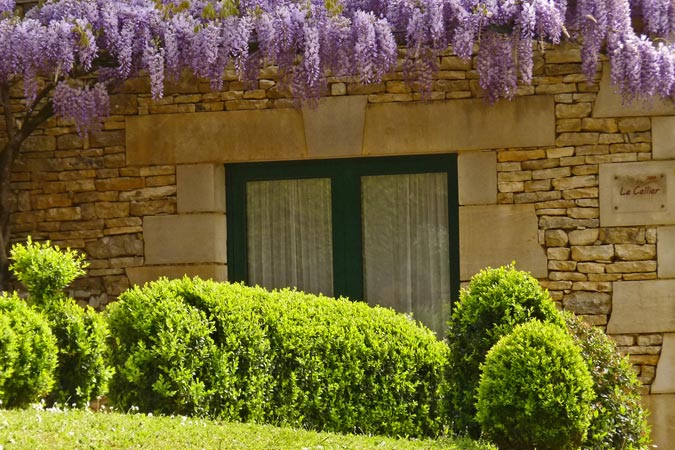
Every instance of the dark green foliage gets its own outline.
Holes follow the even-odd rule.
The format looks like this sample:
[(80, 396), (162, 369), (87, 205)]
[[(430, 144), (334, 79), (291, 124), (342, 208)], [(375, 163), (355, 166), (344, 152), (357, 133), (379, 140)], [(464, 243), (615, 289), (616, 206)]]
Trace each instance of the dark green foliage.
[(142, 410), (166, 413), (205, 414), (225, 419), (285, 424), (323, 430), (417, 436), (439, 434), (442, 430), (441, 404), (444, 366), (447, 360), (447, 347), (436, 339), (431, 331), (390, 310), (370, 307), (363, 303), (325, 298), (288, 290), (273, 292), (241, 285), (185, 279), (171, 281), (163, 280), (127, 291), (108, 309), (112, 338), (112, 351), (117, 372), (111, 384), (111, 400), (122, 408), (138, 405)]
[(552, 322), (564, 327), (564, 322), (549, 295), (532, 276), (509, 265), (495, 269), (488, 268), (473, 277), (468, 287), (461, 291), (459, 301), (453, 311), (449, 326), (448, 342), (450, 347), (450, 364), (447, 377), (449, 384), (449, 409), (454, 430), (461, 434), (468, 432), (472, 437), (480, 436), (480, 428), (475, 420), (475, 397), (480, 375), (480, 365), (484, 360), (489, 349), (502, 337), (510, 333), (516, 325), (535, 319), (545, 322)]
[(84, 260), (84, 256), (70, 249), (63, 251), (57, 246), (52, 246), (49, 241), (41, 243), (33, 243), (30, 235), (25, 245), (18, 243), (12, 246), (10, 257), (13, 261), (10, 268), (17, 278), (27, 289), (31, 297), (31, 301), (41, 306), (53, 299), (61, 298), (63, 294), (63, 289), (78, 277), (85, 274), (84, 268), (89, 265)]
[(500, 339), (488, 353), (483, 365), (477, 397), (477, 420), (481, 425), (485, 436), (496, 444), (502, 450), (570, 450), (579, 448), (585, 437), (590, 422), (593, 381), (579, 349), (574, 340), (566, 331), (557, 325), (532, 321), (516, 327), (512, 333)]
[(649, 440), (649, 432), (646, 420), (646, 412), (641, 406), (639, 389), (640, 384), (627, 358), (619, 354), (613, 341), (601, 330), (585, 323), (572, 314), (566, 313), (565, 318), (568, 329), (581, 349), (583, 358), (586, 362), (593, 380), (593, 386), (596, 397), (592, 405), (593, 413), (587, 438), (581, 448), (596, 450), (610, 449), (643, 450), (648, 448)]
[(54, 338), (45, 319), (30, 307), (15, 294), (10, 295), (0, 292), (0, 399), (2, 407), (21, 407), (37, 401), (49, 391), (54, 382), (53, 374), (57, 363), (56, 353), (57, 349)]
[(58, 352), (58, 367), (56, 373), (56, 383), (53, 390), (46, 400), (48, 404), (58, 403), (81, 407), (87, 406), (88, 402), (97, 398), (107, 392), (107, 384), (112, 374), (112, 369), (107, 365), (106, 356), (107, 348), (106, 341), (108, 333), (107, 325), (104, 318), (90, 307), (83, 308), (77, 305), (73, 299), (60, 299), (50, 301), (43, 311), (57, 340)]
[(28, 301), (32, 304), (45, 316), (56, 339), (58, 350), (58, 364), (55, 375), (56, 383), (47, 400), (50, 404), (55, 402), (66, 403), (70, 406), (86, 406), (88, 402), (104, 394), (112, 372), (105, 359), (107, 350), (107, 325), (104, 318), (89, 307), (82, 308), (76, 304), (74, 300), (66, 297), (62, 290), (77, 277), (85, 273), (84, 269), (87, 265), (83, 256), (69, 249), (63, 251), (57, 246), (51, 246), (50, 242), (40, 243), (33, 243), (29, 237), (26, 245), (16, 244), (12, 247), (11, 257), (14, 261), (10, 267), (16, 276), (24, 285), (28, 291)]

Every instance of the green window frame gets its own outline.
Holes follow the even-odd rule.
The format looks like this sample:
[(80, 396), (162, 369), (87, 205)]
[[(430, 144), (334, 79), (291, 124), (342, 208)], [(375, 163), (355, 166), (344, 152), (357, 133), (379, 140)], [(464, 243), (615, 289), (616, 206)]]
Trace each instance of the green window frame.
[(226, 193), (228, 279), (233, 282), (248, 281), (247, 266), (246, 186), (248, 182), (292, 179), (329, 178), (331, 186), (333, 263), (333, 287), (335, 296), (344, 296), (358, 300), (364, 300), (362, 219), (361, 214), (361, 177), (366, 176), (429, 173), (447, 173), (450, 286), (452, 304), (457, 300), (459, 293), (459, 237), (457, 163), (457, 154), (440, 155), (358, 158), (301, 161), (234, 163), (225, 165)]

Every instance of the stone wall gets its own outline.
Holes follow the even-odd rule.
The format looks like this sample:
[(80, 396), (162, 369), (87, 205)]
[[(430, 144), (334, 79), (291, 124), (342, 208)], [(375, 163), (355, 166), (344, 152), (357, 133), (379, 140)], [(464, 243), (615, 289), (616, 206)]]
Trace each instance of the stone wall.
[(590, 85), (581, 74), (579, 49), (565, 45), (536, 56), (533, 85), (519, 87), (514, 101), (485, 104), (474, 66), (449, 54), (441, 57), (429, 98), (404, 82), (401, 73), (392, 74), (381, 83), (363, 86), (349, 79), (330, 79), (327, 95), (315, 109), (298, 106), (279, 85), (274, 69), (266, 69), (256, 86), (246, 87), (229, 71), (222, 92), (210, 92), (208, 83), (185, 77), (160, 100), (151, 101), (147, 79), (132, 79), (113, 100), (113, 114), (101, 130), (84, 139), (75, 134), (72, 125), (53, 120), (27, 140), (12, 176), (16, 197), (12, 228), (17, 242), (29, 235), (86, 252), (90, 265), (89, 276), (73, 286), (73, 296), (101, 309), (127, 287), (161, 276), (199, 275), (227, 279), (223, 164), (238, 161), (270, 161), (365, 156), (459, 152), (461, 279), (466, 282), (480, 267), (516, 262), (518, 267), (531, 271), (551, 293), (556, 302), (608, 331), (623, 352), (628, 353), (643, 384), (655, 411), (656, 439), (662, 449), (675, 440), (675, 377), (675, 185), (670, 186), (675, 170), (664, 170), (651, 206), (621, 201), (622, 180), (640, 179), (644, 171), (660, 174), (661, 166), (675, 160), (675, 109), (672, 104), (628, 105), (611, 92), (606, 70)]

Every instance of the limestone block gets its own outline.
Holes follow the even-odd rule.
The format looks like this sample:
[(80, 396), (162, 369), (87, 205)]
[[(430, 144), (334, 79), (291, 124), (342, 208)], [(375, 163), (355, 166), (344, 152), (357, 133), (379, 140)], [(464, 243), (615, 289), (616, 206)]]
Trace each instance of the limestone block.
[(646, 243), (645, 232), (644, 228), (604, 228), (599, 230), (599, 240), (604, 243), (613, 243), (618, 244), (623, 243), (642, 244)]
[(599, 292), (576, 291), (563, 297), (563, 304), (565, 308), (572, 311), (576, 314), (608, 314), (611, 309), (611, 298), (610, 294)]
[(600, 181), (600, 221), (602, 227), (662, 224), (675, 224), (675, 161), (645, 161), (643, 162), (634, 162), (607, 164), (600, 165), (599, 177)]
[(292, 108), (280, 109), (172, 114), (157, 114), (126, 117), (126, 140), (127, 160), (130, 165), (146, 165), (158, 164), (251, 161), (264, 161), (298, 159), (306, 158), (306, 148), (302, 115), (300, 110)]
[(574, 230), (569, 233), (569, 240), (570, 244), (576, 246), (593, 245), (598, 238), (599, 233), (599, 229), (586, 229), (582, 230)]
[(654, 394), (675, 393), (675, 333), (666, 333), (663, 337), (660, 360), (659, 361), (656, 372), (656, 377), (651, 388), (651, 393)]
[[(514, 261), (519, 269), (531, 272), (534, 277), (539, 278), (547, 277), (547, 259), (543, 248), (539, 245), (538, 236), (537, 218), (533, 205), (494, 205), (490, 206), (468, 206), (460, 207), (459, 217), (460, 225), (460, 280), (467, 280), (486, 266), (495, 267), (508, 264)], [(495, 232), (496, 226), (500, 232)]]
[(612, 312), (607, 331), (610, 334), (675, 332), (675, 280), (650, 280), (648, 281), (618, 281), (614, 283), (613, 292)]
[(143, 242), (140, 238), (140, 234), (134, 233), (132, 234), (125, 234), (113, 236), (107, 236), (92, 242), (88, 242), (85, 247), (86, 252), (90, 257), (98, 259), (104, 259), (123, 256), (143, 256)]
[(572, 259), (576, 261), (610, 261), (614, 255), (614, 249), (612, 245), (602, 245), (594, 246), (572, 246), (571, 251)]
[(216, 281), (227, 281), (227, 266), (220, 264), (199, 264), (197, 265), (177, 265), (155, 266), (148, 266), (127, 268), (126, 273), (129, 279), (130, 285), (142, 285), (148, 282), (156, 280), (163, 276), (171, 279), (181, 278), (185, 276), (192, 277), (198, 276), (203, 279), (212, 279)]
[(599, 90), (593, 110), (593, 117), (619, 117), (642, 116), (670, 115), (675, 114), (675, 105), (673, 102), (665, 101), (656, 98), (647, 105), (639, 100), (631, 103), (626, 103), (623, 97), (616, 92), (616, 88), (610, 84), (610, 71), (609, 63), (605, 62), (603, 66), (603, 72)]
[(675, 278), (675, 227), (660, 227), (657, 232), (658, 237), (657, 250), (658, 272), (659, 278)]
[(151, 265), (197, 263), (226, 263), (226, 222), (224, 214), (192, 214), (190, 215), (152, 216), (144, 217), (143, 235), (145, 243), (145, 252), (146, 264)]
[(309, 157), (316, 158), (351, 156), (360, 156), (363, 142), (363, 133), (367, 100), (367, 96), (324, 97), (316, 107), (307, 106), (302, 108), (302, 112), (307, 149)]
[(652, 154), (654, 159), (675, 159), (675, 117), (654, 117), (652, 120)]
[(497, 183), (496, 154), (493, 152), (467, 152), (458, 154), (458, 179), (459, 201), (459, 205), (470, 205), (495, 204), (497, 200)]
[(363, 155), (383, 155), (444, 152), (462, 150), (478, 150), (496, 148), (553, 146), (555, 138), (554, 104), (552, 96), (522, 96), (510, 101), (499, 102), (494, 105), (488, 105), (481, 99), (472, 99), (431, 102), (407, 102), (383, 104), (369, 104), (366, 111)]
[(639, 245), (633, 244), (617, 244), (615, 246), (616, 256), (622, 260), (649, 260), (656, 257), (656, 246), (652, 244)]
[(545, 230), (545, 242), (547, 247), (560, 247), (565, 246), (568, 242), (568, 237), (567, 233), (563, 230), (557, 230), (551, 229), (553, 230)]
[(222, 164), (197, 164), (193, 165), (179, 165), (176, 167), (177, 201), (177, 209), (179, 213), (204, 212), (225, 212), (225, 170)]
[(648, 421), (651, 426), (651, 431), (652, 443), (660, 450), (675, 450), (675, 394), (656, 394), (643, 397), (644, 406), (652, 413), (648, 417)]

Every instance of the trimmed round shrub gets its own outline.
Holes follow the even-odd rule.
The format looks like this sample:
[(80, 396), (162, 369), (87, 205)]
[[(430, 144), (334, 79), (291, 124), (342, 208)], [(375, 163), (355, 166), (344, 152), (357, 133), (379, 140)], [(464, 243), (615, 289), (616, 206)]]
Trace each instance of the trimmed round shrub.
[(56, 354), (57, 350), (55, 340), (45, 319), (15, 294), (0, 293), (0, 399), (3, 407), (22, 407), (39, 400), (44, 395), (49, 392), (54, 382), (54, 372), (57, 362)]
[(64, 294), (63, 289), (77, 277), (84, 274), (84, 268), (88, 265), (84, 260), (84, 256), (70, 249), (63, 251), (57, 246), (52, 246), (49, 241), (42, 243), (33, 243), (29, 236), (26, 244), (14, 244), (11, 251), (12, 264), (10, 268), (28, 291), (28, 301), (36, 307), (46, 317), (56, 339), (58, 350), (58, 364), (54, 389), (46, 400), (49, 404), (58, 403), (81, 407), (86, 406), (88, 402), (106, 393), (112, 369), (106, 363), (107, 344), (107, 326), (104, 318), (90, 307), (82, 308)]
[(617, 449), (634, 450), (647, 450), (649, 443), (649, 431), (646, 418), (647, 414), (641, 405), (640, 384), (627, 357), (622, 356), (617, 350), (614, 341), (600, 329), (589, 325), (570, 313), (565, 313), (564, 317), (569, 331), (582, 351), (582, 355), (592, 376), (595, 399), (592, 404), (593, 412), (587, 438), (583, 443), (583, 448), (591, 450)]
[(107, 362), (107, 339), (108, 331), (105, 318), (90, 307), (82, 308), (72, 299), (60, 299), (52, 301), (42, 309), (56, 338), (58, 350), (58, 366), (56, 372), (56, 382), (53, 390), (46, 400), (48, 404), (65, 404), (71, 407), (83, 407), (107, 392), (107, 385), (113, 371)]
[(416, 436), (436, 435), (442, 432), (443, 371), (447, 361), (447, 348), (430, 330), (389, 309), (370, 307), (363, 303), (311, 295), (289, 290), (269, 292), (262, 288), (185, 278), (171, 281), (162, 280), (123, 293), (119, 301), (109, 306), (108, 315), (112, 335), (111, 346), (116, 373), (111, 383), (110, 397), (121, 409), (137, 405), (141, 410), (165, 413), (204, 414), (224, 419), (282, 424), (331, 431)]
[(49, 241), (34, 243), (29, 235), (25, 245), (18, 243), (12, 246), (10, 256), (13, 261), (10, 268), (17, 278), (26, 288), (30, 294), (30, 301), (40, 306), (54, 299), (60, 299), (63, 295), (63, 289), (78, 277), (85, 274), (84, 268), (88, 266), (84, 256), (69, 248), (63, 251), (57, 246), (52, 246)]
[(554, 324), (544, 324), (538, 321), (532, 321), (516, 327), (512, 333), (500, 339), (488, 353), (482, 371), (477, 396), (477, 420), (480, 424), (486, 438), (494, 442), (502, 450), (570, 450), (579, 448), (585, 437), (590, 423), (593, 380), (583, 359), (579, 348), (567, 331)]
[(476, 393), (480, 376), (480, 366), (490, 348), (502, 337), (508, 334), (518, 325), (534, 319), (544, 322), (554, 323), (564, 328), (564, 321), (556, 308), (547, 291), (540, 286), (539, 282), (528, 273), (516, 270), (513, 265), (493, 269), (489, 268), (483, 270), (472, 278), (468, 286), (460, 292), (460, 299), (454, 309), (449, 323), (448, 342), (450, 349), (450, 362), (447, 377), (449, 386), (448, 401), (449, 418), (456, 433), (461, 434), (467, 433), (475, 438), (480, 437), (480, 428), (475, 419), (475, 410)]

